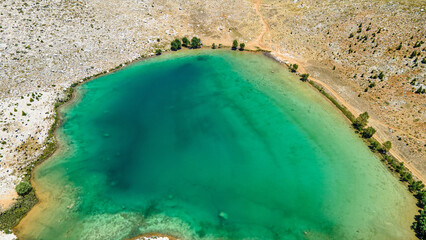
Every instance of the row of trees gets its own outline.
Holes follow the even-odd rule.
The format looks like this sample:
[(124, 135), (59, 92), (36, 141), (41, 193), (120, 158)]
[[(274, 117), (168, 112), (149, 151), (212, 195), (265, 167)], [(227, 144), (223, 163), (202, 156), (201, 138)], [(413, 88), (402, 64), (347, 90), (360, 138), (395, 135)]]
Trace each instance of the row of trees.
[(365, 113), (360, 114), (355, 120), (353, 124), (354, 128), (355, 128), (360, 131), (361, 134), (363, 138), (370, 138), (374, 135), (376, 131), (372, 126), (365, 128), (368, 122), (368, 120), (369, 116), (367, 112), (363, 112)]
[[(370, 149), (374, 152), (378, 152), (382, 160), (387, 163), (389, 168), (399, 174), (400, 180), (408, 183), (408, 188), (418, 200), (418, 206), (423, 209), (416, 215), (415, 220), (411, 227), (415, 231), (416, 235), (419, 239), (426, 240), (426, 194), (425, 185), (420, 181), (416, 181), (408, 169), (404, 167), (404, 163), (399, 161), (394, 157), (388, 153), (393, 144), (389, 141), (384, 142), (382, 145), (372, 137), (376, 131), (373, 127), (367, 127), (369, 116), (367, 112), (362, 113), (356, 118), (344, 107), (343, 107), (332, 97), (325, 92), (322, 88), (311, 81), (308, 82), (315, 87), (336, 105), (351, 121), (354, 128), (358, 130), (361, 135), (370, 145)], [(296, 72), (298, 68), (298, 64), (290, 64), (289, 68), (292, 72)], [(301, 81), (308, 81), (309, 74), (301, 74)]]
[(424, 209), (420, 211), (420, 214), (415, 217), (415, 221), (412, 226), (413, 230), (415, 231), (417, 236), (421, 239), (426, 239), (426, 190), (424, 189), (425, 185), (420, 181), (416, 181), (413, 177), (411, 173), (405, 168), (403, 162), (399, 162), (392, 156), (387, 154), (392, 146), (390, 141), (384, 142), (382, 146), (375, 140), (371, 138), (377, 130), (371, 127), (367, 127), (369, 115), (366, 111), (357, 117), (353, 123), (354, 128), (360, 131), (362, 137), (367, 138), (370, 144), (370, 148), (374, 151), (378, 151), (381, 155), (383, 159), (393, 171), (397, 172), (400, 176), (400, 180), (408, 183), (408, 188), (410, 192), (414, 193), (419, 202), (418, 206)]
[(183, 37), (185, 38), (182, 38), (182, 43), (180, 39), (175, 39), (175, 40), (171, 42), (171, 50), (176, 51), (180, 49), (181, 49), (182, 46), (185, 47), (193, 49), (200, 48), (202, 44), (200, 38), (194, 37), (193, 37), (190, 42), (189, 39), (187, 37)]
[[(234, 40), (232, 46), (232, 50), (236, 50), (238, 47), (238, 41), (236, 40)], [(242, 51), (243, 51), (245, 47), (245, 43), (240, 43), (239, 47), (240, 46), (239, 50)]]

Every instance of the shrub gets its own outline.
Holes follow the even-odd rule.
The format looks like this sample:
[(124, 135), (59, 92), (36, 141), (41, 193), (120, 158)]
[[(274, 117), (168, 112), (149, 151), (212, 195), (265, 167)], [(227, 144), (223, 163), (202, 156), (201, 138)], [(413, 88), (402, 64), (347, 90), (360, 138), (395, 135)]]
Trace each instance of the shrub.
[(187, 37), (184, 37), (182, 40), (182, 46), (187, 47), (191, 46), (190, 45), (190, 42)]
[(236, 50), (238, 46), (238, 41), (236, 40), (233, 41), (232, 50)]
[(298, 68), (298, 65), (296, 64), (290, 64), (290, 68), (291, 72), (296, 72)]
[(301, 74), (301, 80), (303, 81), (307, 81), (309, 76), (309, 74)]
[(352, 33), (350, 33), (349, 38), (355, 37), (354, 36), (354, 34)]
[(162, 50), (161, 49), (157, 49), (156, 51), (156, 55), (161, 55), (162, 54)]
[(182, 45), (180, 40), (179, 39), (175, 39), (175, 40), (171, 42), (171, 50), (176, 51), (180, 49), (181, 49), (181, 47)]
[(377, 140), (371, 139), (370, 140), (370, 149), (374, 151), (378, 150), (380, 146), (379, 142), (375, 141)]
[(385, 152), (389, 151), (391, 149), (392, 145), (393, 144), (389, 141), (387, 141), (383, 143), (383, 148), (382, 148), (384, 151)]
[(384, 76), (383, 72), (380, 72), (380, 74), (378, 76), (379, 79), (382, 80), (383, 80)]
[(18, 195), (23, 196), (27, 194), (32, 190), (32, 186), (27, 182), (23, 181), (24, 182), (21, 182), (17, 185), (15, 189), (18, 194)]
[(212, 49), (216, 49), (217, 48), (215, 43), (212, 44)]
[(201, 39), (196, 37), (193, 37), (191, 40), (191, 48), (196, 49), (196, 48), (200, 48), (201, 46)]
[(362, 131), (362, 136), (365, 138), (371, 138), (374, 134), (376, 131), (373, 127), (369, 127), (363, 130)]
[(418, 51), (414, 50), (409, 57), (410, 59), (415, 57), (416, 55), (417, 57), (417, 52)]
[(243, 51), (245, 47), (245, 43), (240, 43), (240, 49), (238, 50)]
[(365, 113), (360, 114), (355, 120), (353, 124), (354, 127), (359, 130), (363, 129), (366, 125), (367, 125), (369, 116), (367, 112), (363, 112)]
[(396, 50), (401, 50), (402, 46), (402, 42), (397, 46)]

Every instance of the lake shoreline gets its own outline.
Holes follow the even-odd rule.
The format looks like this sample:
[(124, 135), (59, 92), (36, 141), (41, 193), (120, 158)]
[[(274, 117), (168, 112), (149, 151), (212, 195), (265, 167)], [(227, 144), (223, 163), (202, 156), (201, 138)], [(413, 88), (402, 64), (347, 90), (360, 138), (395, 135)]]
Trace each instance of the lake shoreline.
[[(103, 76), (123, 69), (128, 65), (133, 64), (138, 62), (142, 62), (145, 60), (155, 57), (154, 55), (147, 57), (140, 57), (132, 61), (121, 64), (114, 68), (109, 70), (86, 78), (76, 83), (72, 84), (68, 91), (71, 91), (71, 96), (65, 101), (61, 102), (61, 106), (55, 107), (56, 111), (56, 115), (57, 121), (52, 125), (55, 148), (46, 158), (41, 160), (42, 161), (36, 160), (36, 166), (32, 169), (30, 173), (31, 178), (31, 183), (36, 189), (37, 187), (33, 180), (32, 173), (36, 167), (40, 166), (44, 162), (49, 159), (57, 153), (63, 147), (60, 142), (61, 141), (58, 137), (56, 133), (56, 129), (61, 126), (62, 122), (62, 117), (60, 113), (60, 109), (61, 109), (75, 103), (76, 97), (76, 91), (74, 91), (76, 87), (82, 84)], [(282, 65), (284, 63), (269, 53), (265, 53), (264, 51), (254, 50), (249, 50), (246, 52), (251, 52), (260, 53), (264, 55), (273, 59), (278, 62)], [(167, 51), (166, 54), (170, 54), (173, 51)], [(328, 97), (321, 94), (329, 100), (331, 100)], [(37, 194), (36, 194), (37, 198), (41, 197)], [(189, 51), (197, 51), (195, 50), (186, 50)], [(205, 49), (210, 47), (202, 47)], [(41, 203), (40, 200), (37, 205)], [(289, 66), (285, 63), (287, 67)], [(350, 119), (344, 118), (348, 120)]]

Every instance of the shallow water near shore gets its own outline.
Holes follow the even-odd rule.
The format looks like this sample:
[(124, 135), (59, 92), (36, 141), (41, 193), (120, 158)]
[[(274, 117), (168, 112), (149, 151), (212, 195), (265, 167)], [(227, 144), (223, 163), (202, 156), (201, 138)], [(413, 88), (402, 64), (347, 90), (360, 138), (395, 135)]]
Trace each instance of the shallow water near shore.
[(23, 239), (126, 239), (150, 232), (158, 232), (188, 239), (414, 239), (410, 226), (416, 211), (415, 200), (398, 180), (392, 176), (356, 135), (342, 115), (318, 93), (274, 61), (260, 54), (225, 51), (200, 50), (175, 53), (133, 64), (120, 71), (95, 79), (77, 88), (77, 97), (72, 104), (62, 109), (64, 124), (56, 131), (61, 143), (61, 150), (35, 170), (34, 179), (41, 201), (18, 226), (16, 234)]

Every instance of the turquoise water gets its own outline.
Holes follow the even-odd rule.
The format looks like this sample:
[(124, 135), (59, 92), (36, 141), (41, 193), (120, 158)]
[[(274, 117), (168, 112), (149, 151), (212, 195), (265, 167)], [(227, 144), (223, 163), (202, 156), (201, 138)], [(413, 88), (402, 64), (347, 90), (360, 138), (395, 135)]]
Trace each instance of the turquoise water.
[(35, 170), (34, 180), (42, 202), (26, 217), (17, 230), (21, 239), (125, 239), (149, 232), (159, 232), (187, 239), (409, 239), (414, 237), (409, 227), (416, 212), (414, 200), (400, 183), (389, 173), (356, 135), (339, 112), (305, 83), (301, 82), (277, 63), (261, 55), (226, 51), (187, 51), (144, 61), (85, 84), (78, 88), (78, 97), (73, 104), (63, 109), (64, 124), (58, 129), (62, 150)]

